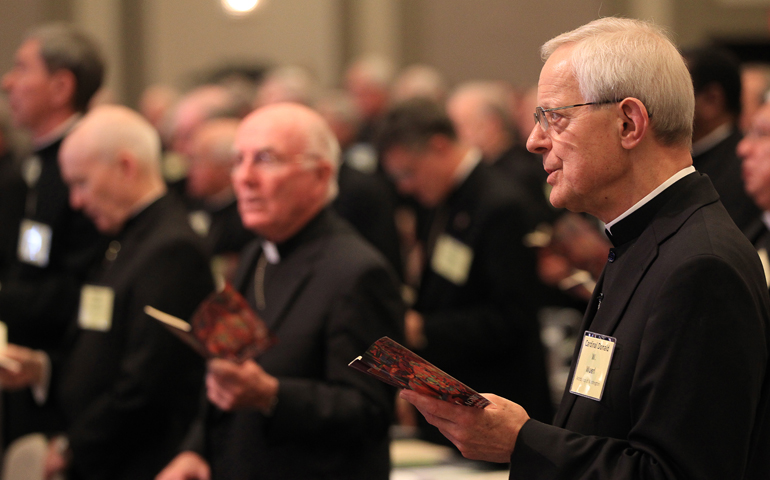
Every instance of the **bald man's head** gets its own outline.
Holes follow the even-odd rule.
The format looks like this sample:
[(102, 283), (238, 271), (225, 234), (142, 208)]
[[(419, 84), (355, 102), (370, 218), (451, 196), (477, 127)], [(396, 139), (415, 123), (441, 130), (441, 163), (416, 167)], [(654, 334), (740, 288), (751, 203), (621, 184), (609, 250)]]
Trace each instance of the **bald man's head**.
[(233, 182), (243, 223), (249, 229), (273, 241), (282, 241), (291, 237), (323, 208), (336, 190), (335, 174), (339, 155), (339, 146), (330, 128), (319, 114), (307, 107), (297, 104), (284, 103), (266, 106), (247, 116), (238, 128), (235, 145), (239, 160), (233, 172)]
[(59, 162), (63, 178), (70, 189), (70, 202), (73, 208), (82, 210), (95, 224), (99, 230), (105, 233), (117, 233), (136, 208), (148, 198), (160, 195), (165, 189), (159, 166), (160, 142), (157, 132), (142, 116), (126, 107), (112, 105), (97, 107), (87, 114), (72, 132), (64, 140), (59, 155)]

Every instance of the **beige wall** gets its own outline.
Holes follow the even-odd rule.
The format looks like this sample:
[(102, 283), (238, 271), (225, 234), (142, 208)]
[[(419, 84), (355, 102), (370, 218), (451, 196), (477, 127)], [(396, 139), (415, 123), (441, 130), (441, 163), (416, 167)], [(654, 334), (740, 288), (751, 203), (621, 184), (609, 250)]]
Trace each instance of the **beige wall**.
[(671, 28), (679, 45), (688, 46), (709, 38), (768, 38), (768, 0), (583, 0), (575, 2), (557, 0), (267, 0), (264, 9), (254, 16), (241, 19), (228, 18), (220, 9), (218, 0), (0, 0), (0, 71), (8, 70), (23, 32), (35, 24), (50, 19), (73, 19), (101, 41), (110, 63), (109, 83), (119, 98), (133, 104), (140, 89), (147, 84), (161, 82), (185, 87), (191, 76), (229, 63), (296, 63), (311, 68), (325, 85), (337, 85), (345, 65), (352, 56), (370, 51), (388, 54), (400, 65), (420, 61), (438, 66), (452, 83), (475, 78), (505, 79), (519, 85), (535, 82), (541, 65), (537, 49), (547, 39), (595, 18), (610, 15), (649, 16)]
[(567, 31), (596, 18), (598, 12), (605, 16), (617, 13), (606, 6), (608, 2), (600, 0), (584, 0), (573, 2), (558, 0), (419, 0), (411, 3), (405, 44), (407, 48), (406, 57), (410, 62), (423, 62), (432, 64), (445, 74), (451, 83), (471, 79), (502, 79), (521, 85), (536, 83), (542, 63), (539, 54), (540, 45), (557, 34)]
[(231, 61), (242, 63), (294, 63), (310, 68), (322, 82), (327, 84), (336, 80), (336, 76), (341, 67), (341, 29), (338, 0), (268, 0), (262, 8), (253, 15), (245, 18), (232, 18), (223, 13), (217, 0), (164, 0), (146, 2), (145, 15), (145, 43), (148, 47), (145, 53), (146, 81), (176, 84), (184, 84), (190, 75), (209, 69), (220, 67)]

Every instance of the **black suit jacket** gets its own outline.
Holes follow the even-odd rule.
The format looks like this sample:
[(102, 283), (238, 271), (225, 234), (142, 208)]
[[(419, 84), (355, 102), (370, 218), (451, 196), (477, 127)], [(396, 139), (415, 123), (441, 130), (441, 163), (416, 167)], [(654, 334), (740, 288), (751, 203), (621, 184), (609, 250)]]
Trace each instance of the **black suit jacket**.
[[(3, 203), (19, 210), (7, 213), (12, 223), (1, 226), (12, 239), (13, 251), (7, 267), (2, 273), (0, 295), (0, 319), (8, 325), (8, 341), (33, 348), (49, 350), (58, 348), (77, 307), (79, 288), (88, 270), (104, 252), (108, 241), (96, 231), (93, 224), (80, 212), (72, 210), (69, 204), (68, 189), (62, 180), (57, 158), (61, 139), (35, 152), (40, 161), (41, 168), (38, 180), (30, 190), (25, 184), (17, 184), (15, 189), (3, 190), (2, 195), (7, 196)], [(37, 407), (28, 390), (14, 392), (3, 392), (3, 441), (5, 445), (24, 434), (58, 427), (57, 415), (49, 407)], [(52, 230), (51, 247), (48, 266), (43, 267), (23, 263), (17, 259), (16, 254), (20, 226), (19, 221), (24, 217), (48, 225)]]
[[(80, 212), (71, 210), (68, 189), (62, 180), (57, 158), (61, 139), (34, 153), (40, 158), (41, 168), (39, 178), (32, 189), (23, 191), (30, 207), (21, 214), (27, 218), (51, 226), (52, 234), (49, 262), (46, 267), (31, 265), (16, 260), (7, 273), (0, 291), (0, 315), (9, 326), (9, 341), (35, 348), (53, 348), (57, 346), (77, 304), (79, 285), (88, 269), (104, 250), (107, 241), (100, 236), (91, 222)], [(19, 224), (5, 227), (14, 230), (18, 240)]]
[[(728, 216), (708, 178), (695, 173), (679, 181), (612, 229), (626, 240), (613, 239), (616, 244), (586, 313), (573, 360), (572, 379), (584, 330), (615, 337), (618, 341), (600, 402), (566, 392), (552, 427), (530, 420), (521, 429), (511, 461), (511, 479), (690, 478), (694, 479), (767, 478), (768, 424), (768, 294), (756, 252)], [(620, 235), (629, 224), (636, 233)]]
[(327, 209), (306, 225), (300, 233), (279, 247), (281, 262), (267, 265), (264, 283), (266, 309), (258, 309), (255, 300), (255, 265), (262, 251), (258, 240), (244, 251), (235, 284), (278, 337), (278, 343), (257, 360), (264, 369), (280, 381), (277, 405), (271, 417), (250, 409), (226, 413), (208, 405), (205, 414), (193, 426), (183, 448), (197, 451), (209, 461), (214, 479), (387, 479), (389, 475), (388, 431), (395, 392), (392, 388), (346, 365), (383, 335), (399, 338), (404, 311), (394, 275), (382, 256), (358, 236), (349, 225)]
[[(456, 240), (474, 252), (465, 283), (457, 284), (434, 270), (431, 264), (433, 236), (428, 232), (424, 235), (428, 250), (425, 267), (414, 309), (423, 315), (427, 346), (418, 353), (469, 386), (481, 392), (497, 392), (525, 406), (533, 417), (548, 422), (552, 417), (552, 408), (537, 315), (541, 302), (540, 294), (542, 286), (536, 275), (535, 253), (523, 245), (523, 237), (535, 227), (523, 201), (508, 182), (487, 165), (479, 164), (433, 215), (443, 227), (434, 229)], [(428, 436), (437, 429), (427, 426)]]
[(153, 203), (127, 223), (112, 245), (120, 248), (114, 261), (104, 260), (103, 264), (87, 278), (86, 284), (110, 287), (114, 292), (112, 323), (109, 331), (86, 330), (73, 323), (69, 340), (59, 361), (54, 363), (52, 399), (66, 417), (66, 430), (73, 453), (72, 477), (88, 479), (151, 479), (173, 456), (197, 410), (204, 365), (203, 359), (142, 311), (147, 304), (187, 320), (204, 297), (213, 291), (213, 281), (200, 240), (189, 227), (183, 205), (168, 194)]
[(368, 241), (385, 256), (399, 276), (402, 277), (402, 262), (398, 235), (395, 222), (396, 195), (388, 181), (382, 175), (375, 173), (369, 174), (358, 171), (342, 162), (339, 169), (338, 176), (339, 192), (332, 205), (336, 212), (347, 221)]
[(215, 208), (196, 200), (186, 200), (187, 208), (190, 213), (201, 212), (208, 215), (210, 222), (207, 233), (203, 236), (208, 252), (212, 255), (229, 254), (233, 253), (237, 254), (241, 252), (245, 246), (255, 238), (254, 234), (244, 228), (237, 207), (237, 203), (234, 197), (230, 202)]
[(698, 155), (693, 157), (693, 164), (698, 171), (708, 175), (720, 196), (720, 200), (738, 227), (745, 232), (753, 220), (760, 216), (761, 212), (745, 191), (741, 175), (741, 161), (737, 154), (737, 145), (743, 137), (736, 128), (727, 138), (710, 149)]

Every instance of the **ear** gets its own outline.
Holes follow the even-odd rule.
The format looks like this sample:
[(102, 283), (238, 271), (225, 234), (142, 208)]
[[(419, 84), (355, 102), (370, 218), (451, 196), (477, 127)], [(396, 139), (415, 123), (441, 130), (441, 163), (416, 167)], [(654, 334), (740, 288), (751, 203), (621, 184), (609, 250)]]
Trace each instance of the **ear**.
[(628, 150), (635, 148), (642, 140), (646, 135), (650, 127), (650, 118), (645, 106), (640, 100), (632, 97), (628, 97), (621, 101), (619, 108), (622, 124), (620, 132), (621, 145)]
[(327, 185), (333, 172), (333, 168), (329, 161), (324, 160), (316, 162), (315, 173), (320, 182)]
[(76, 80), (74, 75), (71, 71), (64, 69), (59, 69), (52, 73), (50, 81), (51, 96), (52, 100), (56, 107), (72, 106), (74, 109), (74, 101), (76, 86)]
[(117, 154), (115, 162), (122, 178), (131, 178), (136, 176), (138, 171), (138, 163), (135, 157), (127, 150), (120, 150)]

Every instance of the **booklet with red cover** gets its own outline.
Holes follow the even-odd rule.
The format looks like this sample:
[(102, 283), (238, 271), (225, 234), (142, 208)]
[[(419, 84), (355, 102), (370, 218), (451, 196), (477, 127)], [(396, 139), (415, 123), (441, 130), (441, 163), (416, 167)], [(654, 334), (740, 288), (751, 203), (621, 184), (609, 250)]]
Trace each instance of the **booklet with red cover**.
[(198, 307), (189, 323), (183, 320), (149, 306), (145, 306), (145, 313), (160, 321), (166, 328), (206, 358), (221, 358), (240, 363), (250, 358), (258, 357), (276, 343), (276, 338), (269, 330), (264, 322), (248, 304), (241, 294), (227, 283), (223, 289), (210, 294)]
[(364, 354), (351, 361), (349, 366), (373, 376), (388, 384), (398, 388), (413, 390), (417, 392), (457, 404), (476, 407), (483, 409), (492, 402), (477, 392), (403, 346), (388, 337), (382, 337), (370, 346)]

